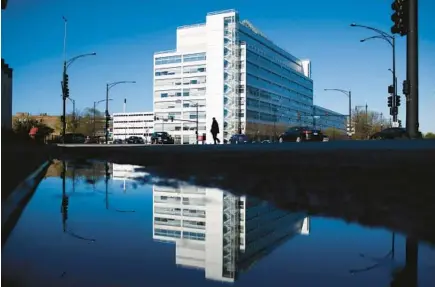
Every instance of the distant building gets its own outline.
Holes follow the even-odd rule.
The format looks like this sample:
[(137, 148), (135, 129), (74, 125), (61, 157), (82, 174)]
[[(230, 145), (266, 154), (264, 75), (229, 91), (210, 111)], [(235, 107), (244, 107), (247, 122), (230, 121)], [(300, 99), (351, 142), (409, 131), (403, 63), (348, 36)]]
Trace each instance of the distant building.
[(335, 128), (341, 132), (346, 133), (346, 124), (348, 120), (348, 117), (340, 113), (315, 105), (313, 107), (313, 115), (315, 118), (313, 124), (317, 128), (319, 128), (323, 130), (327, 128)]
[(142, 137), (146, 142), (150, 142), (150, 137), (154, 130), (154, 112), (131, 112), (129, 113), (113, 113), (113, 139), (119, 139), (124, 140), (131, 136), (135, 136)]
[[(1, 68), (2, 72), (1, 79), (1, 128), (12, 129), (12, 101), (13, 79), (13, 69), (9, 67), (9, 66), (2, 57), (1, 60)], [(2, 11), (6, 9), (8, 1), (6, 0), (1, 0), (1, 5)]]
[[(217, 119), (221, 131), (218, 136), (221, 141), (241, 132), (249, 136), (268, 138), (294, 125), (313, 125), (313, 81), (311, 77), (311, 61), (297, 58), (274, 43), (248, 21), (239, 19), (239, 13), (234, 10), (207, 13), (205, 23), (178, 27), (176, 33), (176, 50), (158, 52), (154, 54), (154, 113), (158, 120), (172, 118), (175, 120), (163, 125), (156, 121), (156, 130), (163, 128), (174, 136), (175, 140), (184, 144), (195, 143), (196, 120), (198, 120), (199, 135), (209, 132), (213, 118)], [(212, 139), (209, 135), (206, 142), (210, 143)]]
[(13, 69), (9, 67), (9, 65), (5, 63), (4, 59), (2, 57), (1, 62), (1, 68), (2, 72), (1, 79), (1, 128), (12, 129), (12, 100), (13, 78)]

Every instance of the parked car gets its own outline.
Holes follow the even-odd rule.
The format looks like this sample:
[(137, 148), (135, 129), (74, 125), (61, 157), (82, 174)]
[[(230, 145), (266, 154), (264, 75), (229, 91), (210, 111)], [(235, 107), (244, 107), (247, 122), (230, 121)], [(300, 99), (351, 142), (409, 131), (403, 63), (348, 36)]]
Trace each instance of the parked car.
[[(410, 137), (405, 128), (395, 127), (391, 128), (388, 128), (374, 134), (370, 136), (370, 139), (375, 140), (383, 140), (404, 139), (410, 139)], [(422, 138), (422, 134), (420, 132), (419, 134), (419, 138)]]
[(293, 142), (314, 141), (323, 141), (324, 137), (322, 132), (320, 130), (308, 127), (298, 126), (290, 128), (279, 136), (279, 141), (280, 143), (287, 142)]
[(130, 136), (126, 141), (127, 144), (144, 144), (144, 142), (143, 138), (136, 136)]
[(229, 144), (244, 144), (249, 143), (249, 139), (246, 135), (240, 134), (234, 134), (236, 135), (232, 135), (228, 141)]
[[(65, 133), (64, 143), (73, 144), (84, 144), (86, 140), (86, 138), (83, 134), (79, 133), (67, 133), (66, 135)], [(62, 140), (61, 138), (61, 142), (63, 142)]]
[(97, 144), (99, 143), (98, 138), (94, 137), (87, 136), (85, 140), (85, 143), (88, 144)]
[(115, 139), (113, 142), (113, 144), (124, 144), (124, 141), (120, 139)]
[(154, 132), (151, 137), (151, 143), (154, 144), (174, 144), (174, 138), (166, 132)]

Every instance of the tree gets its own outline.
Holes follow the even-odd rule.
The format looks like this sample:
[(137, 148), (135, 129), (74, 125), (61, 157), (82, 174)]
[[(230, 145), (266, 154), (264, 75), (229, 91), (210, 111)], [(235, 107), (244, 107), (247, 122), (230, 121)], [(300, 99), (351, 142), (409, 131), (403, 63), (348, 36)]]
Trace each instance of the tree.
[(435, 139), (435, 134), (431, 132), (429, 132), (425, 134), (424, 137), (426, 139)]
[(44, 124), (42, 120), (39, 121), (35, 119), (33, 119), (29, 116), (21, 116), (23, 117), (15, 118), (15, 119), (13, 123), (13, 128), (14, 132), (24, 137), (28, 137), (30, 132), (32, 128), (37, 128), (38, 130), (36, 136), (42, 140), (53, 133), (54, 131), (53, 129), (45, 124)]
[(354, 133), (352, 137), (354, 139), (366, 139), (372, 134), (378, 132), (383, 129), (391, 126), (389, 122), (379, 113), (372, 111), (363, 111), (356, 109), (352, 112), (352, 128), (354, 129)]
[[(94, 108), (85, 108), (82, 112), (78, 111), (74, 114), (66, 114), (66, 133), (80, 133), (86, 136), (92, 136), (94, 132)], [(104, 116), (102, 112), (96, 109), (95, 112), (95, 130), (98, 131), (104, 128)], [(62, 124), (60, 116), (57, 125), (61, 131), (62, 129)]]

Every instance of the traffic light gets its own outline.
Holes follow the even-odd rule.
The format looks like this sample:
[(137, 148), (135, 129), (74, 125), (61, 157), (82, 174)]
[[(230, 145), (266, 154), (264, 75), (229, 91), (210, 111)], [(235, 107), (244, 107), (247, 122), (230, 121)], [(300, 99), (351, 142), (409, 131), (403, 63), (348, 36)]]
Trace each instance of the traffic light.
[(401, 129), (402, 127), (402, 121), (400, 120), (398, 120), (398, 124)]
[(174, 116), (170, 116), (169, 118), (172, 123), (174, 120)]
[(391, 28), (391, 33), (394, 34), (399, 34), (403, 36), (407, 35), (408, 31), (408, 18), (409, 14), (408, 1), (410, 0), (396, 0), (391, 4), (392, 9), (394, 12), (391, 18), (394, 24)]
[(63, 77), (63, 89), (64, 97), (69, 97), (69, 78), (68, 74), (65, 73)]
[(388, 93), (390, 94), (394, 94), (394, 89), (393, 85), (389, 85), (391, 86), (388, 86)]
[(395, 104), (396, 102), (396, 107), (399, 107), (400, 105), (400, 96), (398, 95), (396, 95)]
[(392, 107), (392, 100), (393, 100), (392, 96), (389, 96), (388, 99), (388, 107)]
[(410, 89), (409, 82), (408, 80), (404, 80), (403, 83), (403, 94), (405, 95), (409, 95), (410, 93)]

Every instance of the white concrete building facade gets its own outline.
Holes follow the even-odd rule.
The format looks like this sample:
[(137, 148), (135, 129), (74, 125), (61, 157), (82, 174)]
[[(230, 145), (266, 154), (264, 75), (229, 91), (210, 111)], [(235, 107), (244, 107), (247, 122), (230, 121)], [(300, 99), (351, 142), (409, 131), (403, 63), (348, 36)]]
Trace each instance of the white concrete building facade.
[(199, 135), (207, 134), (207, 144), (212, 142), (210, 131), (213, 116), (217, 119), (220, 129), (219, 137), (221, 141), (239, 132), (252, 136), (260, 135), (264, 137), (281, 132), (289, 126), (302, 124), (313, 125), (313, 82), (311, 78), (311, 61), (296, 58), (273, 43), (247, 20), (240, 21), (238, 13), (234, 10), (207, 13), (205, 23), (179, 27), (177, 31), (177, 46), (175, 50), (154, 53), (154, 111), (157, 118), (156, 131), (166, 130), (182, 143), (195, 143), (196, 120), (198, 123)]
[(150, 143), (150, 137), (154, 130), (154, 112), (130, 112), (128, 113), (113, 113), (113, 140), (118, 139), (125, 140), (131, 136), (135, 136), (142, 137), (146, 143)]
[(250, 268), (252, 264), (266, 256), (281, 244), (298, 234), (309, 235), (309, 219), (304, 213), (289, 213), (278, 209), (265, 202), (242, 196), (236, 196), (216, 188), (203, 188), (185, 185), (176, 188), (159, 186), (153, 186), (153, 240), (158, 241), (175, 243), (176, 264), (183, 267), (202, 269), (207, 279), (226, 282), (234, 282), (240, 273)]

